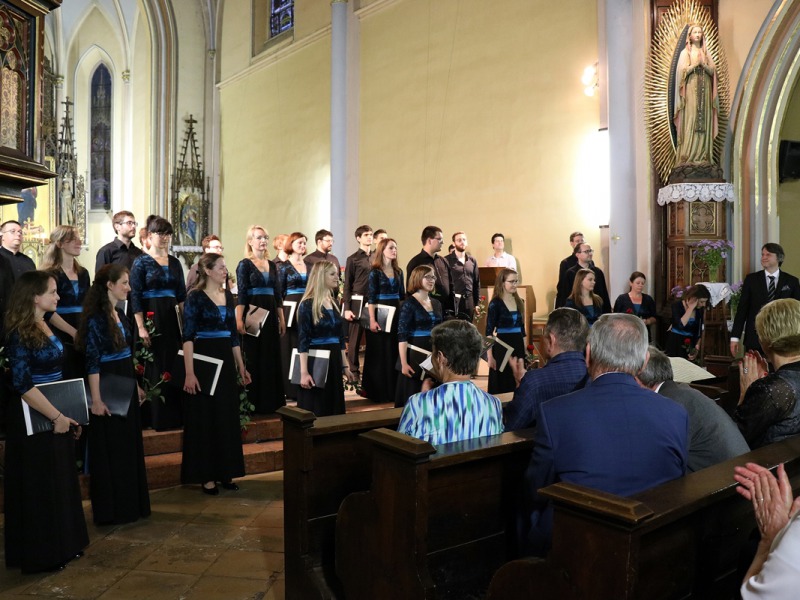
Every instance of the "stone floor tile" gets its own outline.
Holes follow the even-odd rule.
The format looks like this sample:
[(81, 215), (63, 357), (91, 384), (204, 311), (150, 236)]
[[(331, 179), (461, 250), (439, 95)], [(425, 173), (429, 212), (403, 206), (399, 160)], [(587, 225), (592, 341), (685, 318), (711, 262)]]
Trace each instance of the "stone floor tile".
[(140, 571), (132, 571), (99, 597), (103, 600), (175, 600), (182, 597), (195, 583), (198, 579), (196, 575), (192, 575), (176, 573), (163, 573)]
[(255, 527), (278, 528), (283, 528), (284, 514), (282, 501), (280, 506), (276, 506), (276, 503), (272, 503), (257, 515), (249, 525)]
[(242, 528), (237, 526), (227, 524), (207, 523), (189, 523), (180, 529), (171, 537), (166, 540), (165, 544), (174, 545), (191, 545), (211, 547), (227, 548), (240, 537)]
[(232, 577), (204, 576), (182, 597), (187, 600), (211, 600), (215, 599), (226, 600), (263, 600), (268, 589), (275, 586), (267, 580), (252, 579)]
[(205, 575), (231, 576), (236, 577), (266, 580), (275, 574), (284, 571), (284, 557), (282, 553), (268, 552), (253, 552), (231, 549), (223, 553), (207, 571)]
[(20, 594), (33, 585), (38, 581), (37, 575), (23, 575), (19, 570), (11, 569), (6, 569), (4, 563), (0, 563), (0, 597), (5, 599), (7, 595)]
[(247, 506), (240, 504), (230, 504), (222, 501), (207, 507), (202, 513), (195, 518), (192, 522), (196, 524), (203, 523), (208, 523), (225, 524), (237, 526), (245, 526), (250, 525), (253, 521), (264, 509), (262, 506)]
[(173, 521), (156, 519), (151, 514), (151, 518), (146, 519), (142, 519), (134, 523), (123, 525), (114, 530), (107, 538), (126, 540), (133, 542), (146, 543), (162, 543), (177, 532), (180, 528), (184, 526), (184, 522), (175, 520)]
[(113, 567), (125, 568), (129, 570), (134, 568), (145, 558), (160, 546), (156, 543), (137, 543), (123, 539), (105, 538), (92, 543), (86, 551), (82, 560), (90, 565), (108, 568)]
[(98, 598), (117, 582), (124, 577), (128, 570), (101, 567), (80, 564), (83, 559), (71, 563), (62, 571), (51, 574), (27, 589), (25, 593), (32, 596), (41, 597), (66, 598), (73, 600), (92, 600)]
[(235, 549), (249, 551), (284, 552), (284, 533), (282, 528), (258, 527), (244, 527), (239, 529), (239, 533), (236, 539), (231, 542), (230, 546)]
[(164, 544), (148, 556), (137, 566), (136, 571), (153, 571), (165, 573), (178, 573), (199, 575), (204, 573), (209, 567), (220, 555), (225, 550), (218, 548), (197, 546), (189, 544)]

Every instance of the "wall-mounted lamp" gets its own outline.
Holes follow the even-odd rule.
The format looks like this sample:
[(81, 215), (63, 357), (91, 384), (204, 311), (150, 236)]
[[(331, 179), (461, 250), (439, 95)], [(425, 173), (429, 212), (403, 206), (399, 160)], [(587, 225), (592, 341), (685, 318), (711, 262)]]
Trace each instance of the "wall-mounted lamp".
[(583, 73), (581, 80), (584, 87), (584, 92), (588, 97), (593, 97), (599, 85), (598, 78), (598, 62), (593, 63), (595, 64), (586, 67)]

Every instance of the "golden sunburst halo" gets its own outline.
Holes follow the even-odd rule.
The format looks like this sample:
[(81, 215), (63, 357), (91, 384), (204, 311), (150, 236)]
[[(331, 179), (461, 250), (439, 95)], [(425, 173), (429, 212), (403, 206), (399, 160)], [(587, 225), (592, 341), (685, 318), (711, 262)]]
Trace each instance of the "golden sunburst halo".
[(645, 73), (644, 92), (646, 128), (651, 157), (662, 183), (666, 183), (675, 164), (676, 150), (676, 135), (673, 122), (674, 75), (679, 55), (684, 46), (688, 25), (696, 23), (702, 27), (707, 48), (716, 66), (717, 76), (717, 91), (719, 100), (718, 135), (714, 142), (714, 163), (719, 165), (725, 141), (730, 108), (728, 65), (719, 41), (718, 32), (707, 7), (702, 7), (694, 0), (678, 0), (661, 17), (653, 37)]

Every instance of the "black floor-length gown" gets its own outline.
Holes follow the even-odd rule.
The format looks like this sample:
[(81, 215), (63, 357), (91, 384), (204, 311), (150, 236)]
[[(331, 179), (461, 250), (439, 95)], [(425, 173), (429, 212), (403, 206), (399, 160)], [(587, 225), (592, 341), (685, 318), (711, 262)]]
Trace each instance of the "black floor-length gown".
[(63, 355), (61, 344), (54, 335), (42, 348), (35, 349), (22, 344), (17, 333), (12, 331), (7, 342), (7, 349), (10, 360), (12, 382), (16, 395), (9, 399), (9, 422), (6, 443), (4, 485), (4, 511), (5, 557), (7, 568), (21, 568), (24, 573), (36, 572), (55, 568), (73, 558), (89, 544), (75, 462), (74, 440), (71, 434), (39, 433), (27, 437), (20, 395), (38, 384), (60, 380)]
[(184, 393), (186, 405), (185, 410), (181, 475), (182, 483), (205, 483), (211, 481), (228, 482), (245, 474), (239, 415), (239, 388), (236, 378), (236, 368), (232, 348), (239, 345), (235, 322), (233, 296), (226, 290), (226, 305), (218, 307), (204, 291), (195, 289), (187, 297), (184, 314), (184, 339), (194, 341), (194, 353), (221, 359), (223, 363), (215, 393), (210, 395), (210, 390), (203, 390), (193, 395)]
[[(127, 416), (100, 416), (90, 415), (91, 425), (89, 429), (89, 454), (90, 492), (94, 522), (98, 524), (116, 524), (132, 522), (151, 513), (143, 446), (140, 411), (137, 388), (133, 386)], [(131, 336), (126, 317), (119, 310), (120, 326), (127, 343), (123, 349), (115, 350), (104, 315), (96, 315), (89, 319), (86, 347), (87, 369), (89, 373), (99, 373), (101, 379), (113, 375), (135, 380), (130, 348)]]

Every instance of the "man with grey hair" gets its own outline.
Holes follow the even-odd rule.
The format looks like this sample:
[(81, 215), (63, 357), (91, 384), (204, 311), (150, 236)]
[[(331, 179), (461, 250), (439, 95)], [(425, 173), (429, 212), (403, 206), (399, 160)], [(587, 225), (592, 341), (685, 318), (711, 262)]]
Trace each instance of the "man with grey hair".
[(522, 379), (505, 411), (506, 430), (514, 430), (535, 426), (538, 407), (542, 402), (583, 388), (588, 378), (584, 354), (589, 330), (588, 324), (584, 316), (576, 309), (567, 307), (554, 310), (549, 316), (544, 330), (543, 353), (548, 362), (544, 368), (528, 370)]
[(749, 447), (734, 421), (716, 402), (686, 384), (674, 382), (672, 366), (669, 357), (652, 345), (649, 350), (650, 359), (637, 378), (642, 386), (675, 401), (687, 410), (689, 418), (688, 470), (693, 472), (719, 463), (750, 451)]
[(629, 314), (605, 314), (591, 328), (585, 355), (591, 383), (581, 390), (542, 403), (539, 408), (533, 454), (526, 474), (530, 516), (530, 526), (527, 537), (530, 552), (543, 555), (549, 547), (552, 534), (552, 506), (538, 491), (553, 483), (564, 481), (623, 496), (629, 496), (679, 477), (686, 473), (687, 457), (688, 419), (687, 411), (674, 402), (639, 386), (635, 378), (648, 361), (648, 333), (641, 319)]

